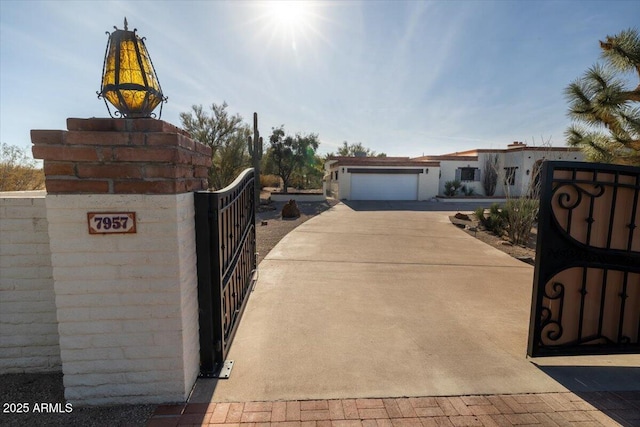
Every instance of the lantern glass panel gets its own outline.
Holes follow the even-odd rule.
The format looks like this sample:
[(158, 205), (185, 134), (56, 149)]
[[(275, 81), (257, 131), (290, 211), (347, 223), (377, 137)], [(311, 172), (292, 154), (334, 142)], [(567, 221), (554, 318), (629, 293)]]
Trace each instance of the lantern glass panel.
[(142, 39), (133, 32), (129, 31), (116, 30), (110, 37), (108, 51), (105, 60), (103, 80), (101, 95), (115, 107), (122, 114), (126, 117), (148, 117), (157, 106), (166, 99), (163, 96), (147, 50)]

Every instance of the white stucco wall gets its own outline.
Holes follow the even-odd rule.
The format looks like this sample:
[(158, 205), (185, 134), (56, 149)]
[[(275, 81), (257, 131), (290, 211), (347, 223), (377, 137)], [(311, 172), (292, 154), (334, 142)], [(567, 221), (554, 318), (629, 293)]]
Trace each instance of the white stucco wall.
[[(477, 160), (473, 161), (467, 160), (440, 160), (440, 169), (441, 173), (439, 181), (438, 192), (439, 195), (444, 195), (445, 183), (449, 181), (454, 181), (456, 178), (456, 170), (459, 168), (464, 168), (468, 167), (473, 168), (478, 168), (482, 171), (482, 163)], [(481, 181), (461, 181), (461, 183), (469, 188), (474, 188), (474, 195), (484, 195), (484, 191), (482, 186)], [(461, 197), (464, 194), (460, 193)]]
[[(584, 157), (582, 152), (561, 150), (543, 149), (531, 147), (525, 149), (501, 150), (494, 152), (484, 152), (478, 153), (478, 161), (458, 160), (440, 160), (442, 174), (439, 183), (439, 194), (444, 196), (444, 186), (447, 181), (454, 181), (456, 174), (456, 169), (464, 167), (480, 168), (480, 181), (462, 181), (462, 184), (473, 188), (476, 195), (485, 195), (482, 179), (485, 173), (485, 160), (490, 156), (498, 156), (498, 179), (494, 196), (498, 197), (527, 195), (533, 174), (534, 163), (540, 159), (556, 160), (583, 161)], [(516, 167), (515, 181), (514, 185), (505, 185), (505, 171), (506, 167)]]
[[(70, 402), (90, 405), (153, 402), (178, 402), (186, 399), (198, 374), (199, 356), (197, 290), (193, 193), (175, 195), (47, 195), (46, 202), (60, 339), (60, 349), (66, 397)], [(87, 230), (87, 211), (134, 211), (137, 216), (137, 234), (90, 235)]]
[(343, 166), (337, 167), (338, 175), (338, 200), (348, 200), (350, 196), (351, 188), (351, 174), (347, 172), (347, 168)]
[[(500, 160), (498, 183), (496, 191), (496, 195), (520, 196), (528, 194), (534, 170), (535, 163), (539, 160), (551, 160), (584, 161), (584, 154), (580, 151), (568, 151), (564, 150), (560, 151), (551, 149), (529, 147), (532, 149), (516, 150), (508, 151), (499, 156)], [(505, 167), (517, 167), (515, 178), (515, 182), (513, 186), (505, 185), (504, 181), (505, 171)]]
[(419, 175), (418, 190), (418, 200), (422, 201), (430, 199), (438, 195), (439, 181), (440, 167), (436, 166), (430, 166), (425, 168), (427, 172)]
[(55, 302), (44, 191), (40, 192), (0, 192), (0, 374), (12, 373), (60, 371), (61, 367)]

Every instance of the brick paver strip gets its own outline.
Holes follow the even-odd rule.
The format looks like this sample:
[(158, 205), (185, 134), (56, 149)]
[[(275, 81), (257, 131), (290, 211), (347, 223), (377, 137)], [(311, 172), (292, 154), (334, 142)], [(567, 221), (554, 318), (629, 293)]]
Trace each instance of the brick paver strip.
[(361, 420), (370, 419), (382, 419), (389, 418), (388, 414), (384, 408), (367, 408), (363, 409), (359, 409), (358, 412)]
[(438, 407), (438, 404), (435, 397), (423, 397), (421, 398), (409, 398), (409, 400), (414, 408)]
[(473, 415), (471, 411), (468, 407), (460, 397), (448, 397), (449, 401), (457, 411), (460, 415), (466, 416), (470, 416)]
[(230, 406), (229, 403), (218, 403), (215, 408), (209, 423), (225, 423)]
[(503, 427), (510, 427), (514, 425), (506, 418), (506, 415), (501, 414), (497, 414), (495, 415), (491, 415), (490, 417), (498, 426)]
[(483, 427), (483, 423), (475, 416), (454, 416), (449, 418), (454, 427)]
[(272, 407), (271, 416), (271, 423), (278, 422), (286, 422), (286, 402), (280, 401), (278, 402), (274, 402)]
[(241, 418), (241, 423), (251, 423), (270, 422), (271, 418), (271, 411), (266, 412), (243, 412)]
[(342, 403), (340, 400), (329, 400), (328, 403), (329, 411), (331, 420), (344, 420), (345, 416)]
[(271, 427), (298, 427), (300, 426), (300, 422), (298, 421), (286, 421), (282, 422), (273, 422), (271, 423)]
[(459, 414), (456, 409), (453, 405), (451, 401), (446, 397), (437, 397), (436, 399), (439, 406), (442, 410), (445, 416), (454, 416), (459, 415)]
[(393, 427), (393, 425), (390, 419), (378, 419), (374, 421), (376, 421), (377, 427)]
[(237, 423), (241, 422), (242, 413), (244, 408), (244, 403), (232, 403), (229, 408), (229, 409), (225, 423)]
[(191, 403), (186, 406), (184, 410), (184, 414), (188, 414), (199, 413), (201, 414), (206, 413), (213, 413), (216, 407), (216, 403)]
[(386, 410), (389, 417), (390, 418), (399, 418), (403, 417), (402, 412), (399, 407), (398, 404), (395, 399), (383, 399), (384, 406)]
[(483, 415), (499, 414), (500, 412), (494, 405), (490, 404), (486, 405), (470, 405), (469, 408), (471, 410), (472, 414), (476, 416)]
[(417, 415), (412, 405), (411, 404), (409, 399), (401, 398), (402, 399), (397, 399), (396, 402), (404, 418), (405, 417), (417, 417)]
[(337, 421), (332, 421), (332, 427), (362, 427), (362, 424), (360, 420), (335, 420)]
[(345, 415), (345, 419), (349, 420), (352, 419), (360, 419), (359, 416), (356, 404), (355, 399), (342, 400), (344, 413)]
[(509, 427), (522, 425), (559, 427), (640, 425), (640, 392), (602, 392), (584, 393), (581, 397), (571, 392), (554, 393), (476, 396), (423, 397), (372, 399), (347, 399), (296, 401), (213, 403), (198, 403), (158, 406), (147, 425), (151, 427), (192, 425), (226, 427), (462, 427)]
[(402, 418), (398, 419), (391, 419), (393, 427), (423, 427), (422, 424), (421, 420), (418, 418)]
[(244, 412), (264, 412), (271, 411), (273, 406), (273, 402), (247, 402), (244, 406)]
[[(539, 413), (550, 412), (554, 410), (549, 406), (549, 405), (544, 402), (537, 402), (533, 403), (521, 403), (521, 406), (529, 413)], [(592, 411), (593, 408), (588, 409)]]
[(204, 425), (208, 425), (210, 421), (211, 413), (184, 413), (180, 418), (179, 425), (187, 424)]
[(328, 410), (318, 410), (314, 411), (300, 411), (301, 421), (311, 421), (326, 420), (330, 420), (330, 414)]
[(437, 407), (418, 407), (414, 409), (416, 413), (419, 417), (427, 417), (444, 416), (444, 413), (440, 407), (436, 406)]
[(492, 403), (484, 396), (461, 396), (461, 398), (464, 403), (469, 406), (484, 405), (489, 405)]
[(382, 399), (356, 399), (356, 405), (358, 409), (379, 408), (385, 407)]
[(298, 401), (292, 401), (290, 402), (286, 402), (286, 420), (289, 421), (300, 421), (300, 402)]
[(300, 404), (300, 409), (301, 411), (312, 410), (324, 410), (328, 409), (328, 401), (326, 400), (316, 400), (312, 401), (301, 401)]
[(529, 425), (538, 423), (536, 417), (531, 414), (525, 413), (527, 414), (509, 414), (505, 415), (510, 422), (515, 425), (525, 425), (525, 424)]
[(478, 415), (477, 418), (482, 422), (484, 427), (499, 427), (499, 424), (493, 419), (491, 415)]
[(525, 413), (527, 412), (525, 408), (516, 401), (513, 396), (500, 396), (501, 399), (510, 407), (514, 414), (515, 413)]

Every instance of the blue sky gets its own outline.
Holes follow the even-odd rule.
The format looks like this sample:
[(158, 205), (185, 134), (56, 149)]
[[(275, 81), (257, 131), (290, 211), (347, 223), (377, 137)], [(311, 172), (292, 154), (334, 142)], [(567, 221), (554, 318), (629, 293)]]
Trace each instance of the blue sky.
[(360, 142), (373, 150), (397, 156), (439, 154), (476, 148), (502, 148), (516, 140), (538, 145), (549, 139), (555, 145), (564, 146), (563, 133), (569, 123), (563, 89), (599, 59), (599, 40), (640, 24), (640, 1), (525, 1), (345, 2), (293, 2), (145, 1), (0, 1), (0, 142), (30, 148), (30, 129), (66, 129), (66, 117), (109, 117), (103, 101), (97, 99), (107, 38), (114, 25), (123, 28), (123, 17), (144, 37), (168, 103), (164, 107), (162, 119), (179, 126), (179, 112), (189, 111), (193, 104), (229, 103), (229, 110), (250, 122), (254, 110), (259, 114), (261, 134), (268, 140), (272, 127), (284, 124), (287, 133), (319, 133), (321, 154), (335, 150), (343, 141)]

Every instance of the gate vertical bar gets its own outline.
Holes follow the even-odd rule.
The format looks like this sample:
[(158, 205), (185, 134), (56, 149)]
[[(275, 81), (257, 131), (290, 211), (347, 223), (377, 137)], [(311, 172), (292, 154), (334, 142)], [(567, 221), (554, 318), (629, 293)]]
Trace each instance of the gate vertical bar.
[(231, 184), (223, 189), (213, 192), (199, 192), (195, 194), (197, 267), (198, 271), (198, 293), (199, 303), (201, 376), (216, 377), (223, 366), (256, 277), (256, 261), (254, 183), (255, 178), (253, 169), (247, 169)]
[(216, 344), (220, 339), (219, 327), (215, 319), (219, 318), (219, 304), (215, 302), (219, 300), (219, 286), (215, 286), (220, 268), (219, 263), (219, 257), (215, 256), (218, 238), (217, 215), (215, 207), (217, 206), (217, 197), (207, 192), (197, 192), (194, 194), (196, 225), (196, 251), (198, 255), (197, 265), (198, 287), (199, 321), (200, 355), (200, 369), (202, 375), (213, 375), (216, 371), (221, 358)]

